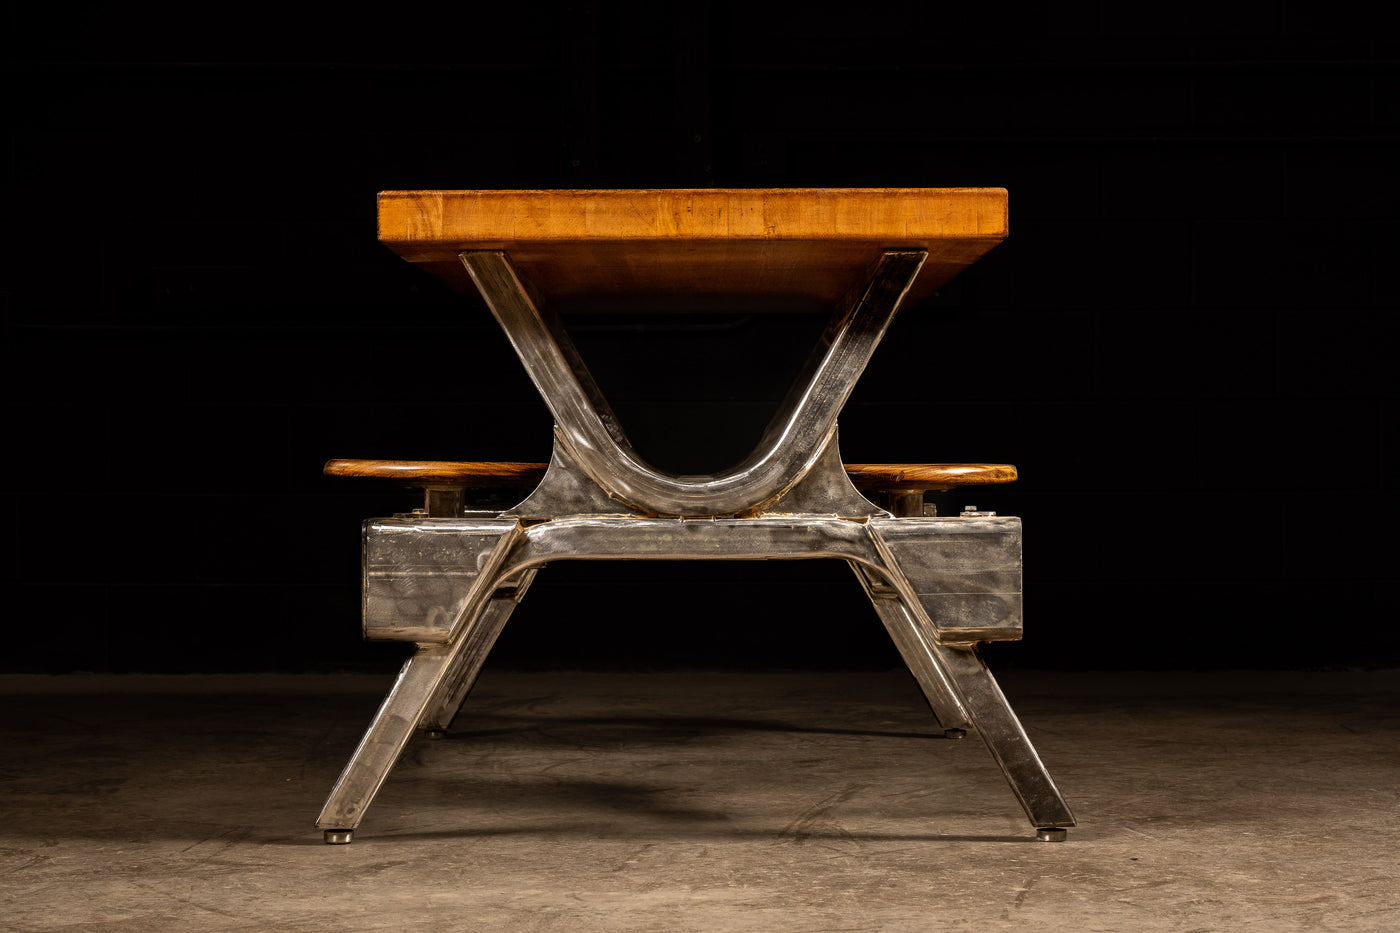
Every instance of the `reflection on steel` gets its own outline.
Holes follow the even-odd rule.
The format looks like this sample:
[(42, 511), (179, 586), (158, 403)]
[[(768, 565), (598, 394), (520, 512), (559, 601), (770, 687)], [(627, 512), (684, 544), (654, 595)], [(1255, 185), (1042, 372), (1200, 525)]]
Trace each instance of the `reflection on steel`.
[(861, 497), (843, 467), (837, 444), (837, 415), (926, 257), (920, 250), (884, 253), (868, 284), (836, 310), (817, 348), (754, 452), (732, 470), (711, 476), (677, 476), (659, 471), (639, 459), (561, 327), (530, 293), (501, 252), (469, 252), (461, 257), (555, 417), (555, 445), (544, 479), (525, 501), (504, 512), (472, 511), (453, 497), (428, 498), (426, 510), (365, 523), (365, 636), (410, 641), (417, 645), (326, 802), (317, 824), (329, 843), (347, 843), (416, 728), (437, 733), (448, 728), (468, 695), (494, 642), (537, 573), (549, 562), (564, 560), (639, 560), (836, 559), (851, 566), (949, 738), (977, 731), (1004, 773), (1040, 840), (1057, 841), (1075, 820), (978, 652), (977, 642), (1021, 637), (1021, 520), (971, 510), (956, 518), (924, 517), (921, 499), (892, 497), (890, 511)]

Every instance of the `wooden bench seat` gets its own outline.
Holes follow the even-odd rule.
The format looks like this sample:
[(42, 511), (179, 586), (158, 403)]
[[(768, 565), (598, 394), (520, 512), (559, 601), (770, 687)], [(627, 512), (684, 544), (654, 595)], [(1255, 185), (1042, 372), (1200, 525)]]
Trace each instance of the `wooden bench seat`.
[(324, 469), (325, 475), (335, 476), (386, 479), (405, 485), (417, 486), (460, 486), (468, 488), (536, 484), (543, 478), (547, 463), (371, 460), (336, 459), (326, 462)]
[[(371, 460), (337, 459), (326, 462), (324, 474), (334, 476), (385, 479), (412, 486), (461, 486), (465, 488), (535, 484), (543, 479), (547, 463)], [(1003, 484), (1017, 481), (1017, 470), (1013, 465), (977, 463), (940, 464), (846, 464), (846, 471), (856, 488), (883, 491), (910, 491), (947, 490), (965, 486)]]

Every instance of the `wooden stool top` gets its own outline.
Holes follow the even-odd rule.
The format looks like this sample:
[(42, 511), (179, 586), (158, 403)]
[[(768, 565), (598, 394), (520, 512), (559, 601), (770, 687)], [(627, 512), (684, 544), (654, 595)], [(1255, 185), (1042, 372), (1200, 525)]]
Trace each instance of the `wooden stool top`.
[(932, 293), (1007, 236), (1007, 191), (1001, 188), (881, 188), (873, 189), (668, 189), (501, 191), (450, 190), (386, 191), (378, 195), (379, 239), (391, 249), (462, 290), (476, 293), (456, 256), (463, 250), (505, 250), (513, 266), (548, 298), (567, 310), (572, 302), (621, 297), (695, 297), (750, 296), (798, 299), (829, 307), (864, 278), (883, 249), (923, 249), (930, 254), (906, 301), (910, 305)]

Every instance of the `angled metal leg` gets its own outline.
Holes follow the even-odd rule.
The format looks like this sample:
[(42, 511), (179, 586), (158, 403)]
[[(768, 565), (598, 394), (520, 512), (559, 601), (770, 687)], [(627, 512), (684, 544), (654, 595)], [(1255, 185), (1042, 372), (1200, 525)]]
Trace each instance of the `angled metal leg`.
[(428, 705), (420, 725), (431, 736), (445, 734), (473, 688), (491, 648), (538, 571), (530, 570), (522, 574), (518, 585), (499, 588), (489, 601), (478, 623), (464, 636), (468, 642), (452, 662), (446, 675)]
[(316, 823), (323, 831), (326, 843), (350, 843), (355, 829), (409, 740), (427, 705), (447, 673), (454, 655), (454, 645), (419, 646), (416, 652), (404, 665), (395, 684), (382, 703), (369, 728), (333, 788)]
[(894, 641), (945, 730), (975, 728), (997, 762), (1040, 839), (1059, 842), (1064, 836), (1062, 829), (1077, 823), (1001, 690), (973, 644), (944, 645), (938, 642), (934, 625), (917, 601), (900, 596), (898, 572), (887, 568), (891, 582), (882, 581), (865, 568), (852, 564)]
[(939, 645), (930, 641), (931, 655), (960, 692), (974, 727), (1001, 768), (1028, 817), (1044, 841), (1059, 841), (1064, 835), (1050, 831), (1076, 826), (1076, 821), (1001, 690), (974, 645)]
[[(351, 842), (356, 828), (416, 729), (436, 699), (439, 710), (450, 701), (449, 695), (464, 697), (470, 683), (474, 678), (510, 611), (492, 599), (472, 600), (477, 609), (457, 626), (457, 634), (450, 643), (439, 645), (419, 645), (404, 667), (332, 790), (317, 821), (327, 843), (340, 844)], [(479, 582), (483, 593), (495, 591), (497, 567), (492, 567), (489, 578)], [(455, 672), (465, 687), (452, 690), (448, 680)]]
[(891, 586), (857, 563), (849, 563), (864, 588), (885, 627), (919, 686), (936, 718), (949, 738), (962, 738), (970, 727), (970, 719), (955, 691), (934, 659), (932, 650), (924, 642), (918, 627)]

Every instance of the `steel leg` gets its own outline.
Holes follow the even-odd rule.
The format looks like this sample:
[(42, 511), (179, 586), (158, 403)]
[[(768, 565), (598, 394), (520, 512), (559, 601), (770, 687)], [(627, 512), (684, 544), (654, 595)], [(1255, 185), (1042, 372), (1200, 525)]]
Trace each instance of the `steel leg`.
[(518, 585), (498, 589), (486, 606), (481, 618), (473, 628), (463, 636), (468, 642), (456, 657), (428, 705), (420, 726), (432, 737), (443, 737), (473, 688), (491, 648), (537, 572), (532, 570), (524, 573)]
[[(454, 695), (464, 697), (509, 612), (502, 613), (493, 600), (487, 599), (474, 619), (464, 619), (455, 640), (445, 645), (419, 645), (414, 655), (408, 660), (333, 789), (315, 825), (323, 830), (326, 843), (347, 843), (420, 722), (436, 698), (441, 709)], [(454, 672), (462, 675), (458, 689), (449, 688), (446, 683)], [(492, 586), (488, 579), (482, 586)]]
[(949, 738), (963, 738), (970, 725), (968, 714), (923, 639), (918, 627), (892, 588), (852, 561), (850, 565), (865, 589), (881, 620), (919, 686), (935, 716)]
[(932, 656), (961, 694), (973, 725), (997, 762), (1042, 841), (1061, 841), (1065, 834), (1056, 830), (1077, 825), (1074, 817), (1001, 690), (974, 645), (940, 645), (927, 638), (924, 643), (930, 647)]
[(948, 730), (961, 730), (970, 725), (982, 737), (1042, 841), (1061, 841), (1065, 837), (1062, 828), (1076, 825), (1074, 817), (974, 644), (945, 646), (937, 641), (933, 625), (919, 606), (912, 607), (899, 596), (895, 588), (859, 566), (852, 564), (886, 627), (941, 724)]
[(416, 653), (405, 663), (393, 687), (382, 703), (370, 726), (333, 788), (316, 824), (324, 832), (327, 843), (349, 843), (352, 834), (409, 740), (427, 705), (447, 672), (453, 657), (467, 638), (459, 638), (455, 645), (418, 646)]

